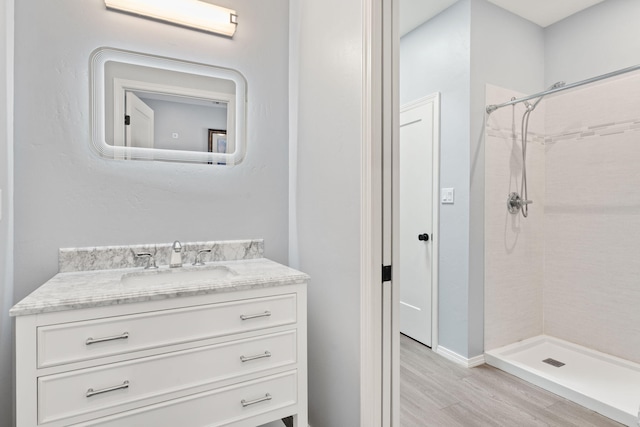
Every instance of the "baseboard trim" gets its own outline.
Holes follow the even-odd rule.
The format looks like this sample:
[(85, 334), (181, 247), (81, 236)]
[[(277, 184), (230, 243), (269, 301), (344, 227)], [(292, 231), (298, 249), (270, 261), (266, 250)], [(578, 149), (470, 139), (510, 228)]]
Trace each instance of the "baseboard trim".
[(468, 359), (442, 346), (437, 346), (436, 353), (454, 362), (467, 368), (472, 368), (484, 364), (485, 362), (484, 354)]

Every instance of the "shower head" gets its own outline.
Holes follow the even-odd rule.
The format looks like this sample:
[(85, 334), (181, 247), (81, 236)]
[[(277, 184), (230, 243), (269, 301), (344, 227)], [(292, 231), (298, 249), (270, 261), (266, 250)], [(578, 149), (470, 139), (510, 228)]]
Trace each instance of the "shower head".
[[(529, 104), (531, 103), (525, 101), (525, 105), (528, 111), (533, 111), (545, 95), (541, 95), (533, 104)], [(547, 90), (548, 91), (560, 88), (566, 85), (567, 84), (563, 81), (558, 81), (549, 87)]]

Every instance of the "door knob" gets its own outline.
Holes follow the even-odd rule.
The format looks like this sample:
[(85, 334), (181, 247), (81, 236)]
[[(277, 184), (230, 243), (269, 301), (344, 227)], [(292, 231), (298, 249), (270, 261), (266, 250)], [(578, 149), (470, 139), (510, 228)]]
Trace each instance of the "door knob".
[(421, 241), (428, 241), (429, 239), (429, 234), (425, 233), (423, 234), (418, 235), (418, 239)]

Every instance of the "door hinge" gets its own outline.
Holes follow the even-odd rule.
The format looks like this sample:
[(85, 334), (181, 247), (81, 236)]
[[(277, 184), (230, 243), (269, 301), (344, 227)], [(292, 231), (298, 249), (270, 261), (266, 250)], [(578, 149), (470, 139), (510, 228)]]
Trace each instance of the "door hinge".
[(387, 282), (392, 280), (392, 266), (390, 265), (384, 266), (383, 264), (382, 269), (382, 282)]
[(125, 115), (125, 122), (124, 120), (125, 125), (130, 125), (130, 115)]

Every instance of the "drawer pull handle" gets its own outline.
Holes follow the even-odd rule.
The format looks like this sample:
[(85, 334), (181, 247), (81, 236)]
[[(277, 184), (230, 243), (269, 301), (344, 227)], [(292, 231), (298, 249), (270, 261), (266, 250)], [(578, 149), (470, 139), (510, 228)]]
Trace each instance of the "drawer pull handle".
[(240, 358), (241, 362), (245, 362), (263, 358), (267, 358), (271, 357), (271, 353), (268, 351), (266, 351), (262, 354), (261, 354), (250, 356), (240, 356)]
[(95, 339), (90, 337), (86, 340), (85, 344), (88, 345), (104, 342), (116, 340), (127, 339), (129, 338), (129, 334), (128, 332), (124, 332), (123, 334), (115, 336), (100, 338)]
[(122, 389), (127, 389), (129, 386), (129, 381), (124, 381), (123, 384), (118, 385), (102, 389), (96, 390), (92, 389), (94, 388), (89, 388), (86, 393), (86, 397), (88, 398), (96, 395)]
[(269, 311), (265, 311), (264, 313), (249, 315), (240, 315), (241, 320), (246, 320), (264, 317), (269, 317), (271, 316), (271, 312)]
[(244, 398), (241, 402), (242, 406), (245, 407), (266, 401), (272, 400), (272, 397), (268, 392), (264, 397), (256, 399), (251, 401), (246, 401)]

